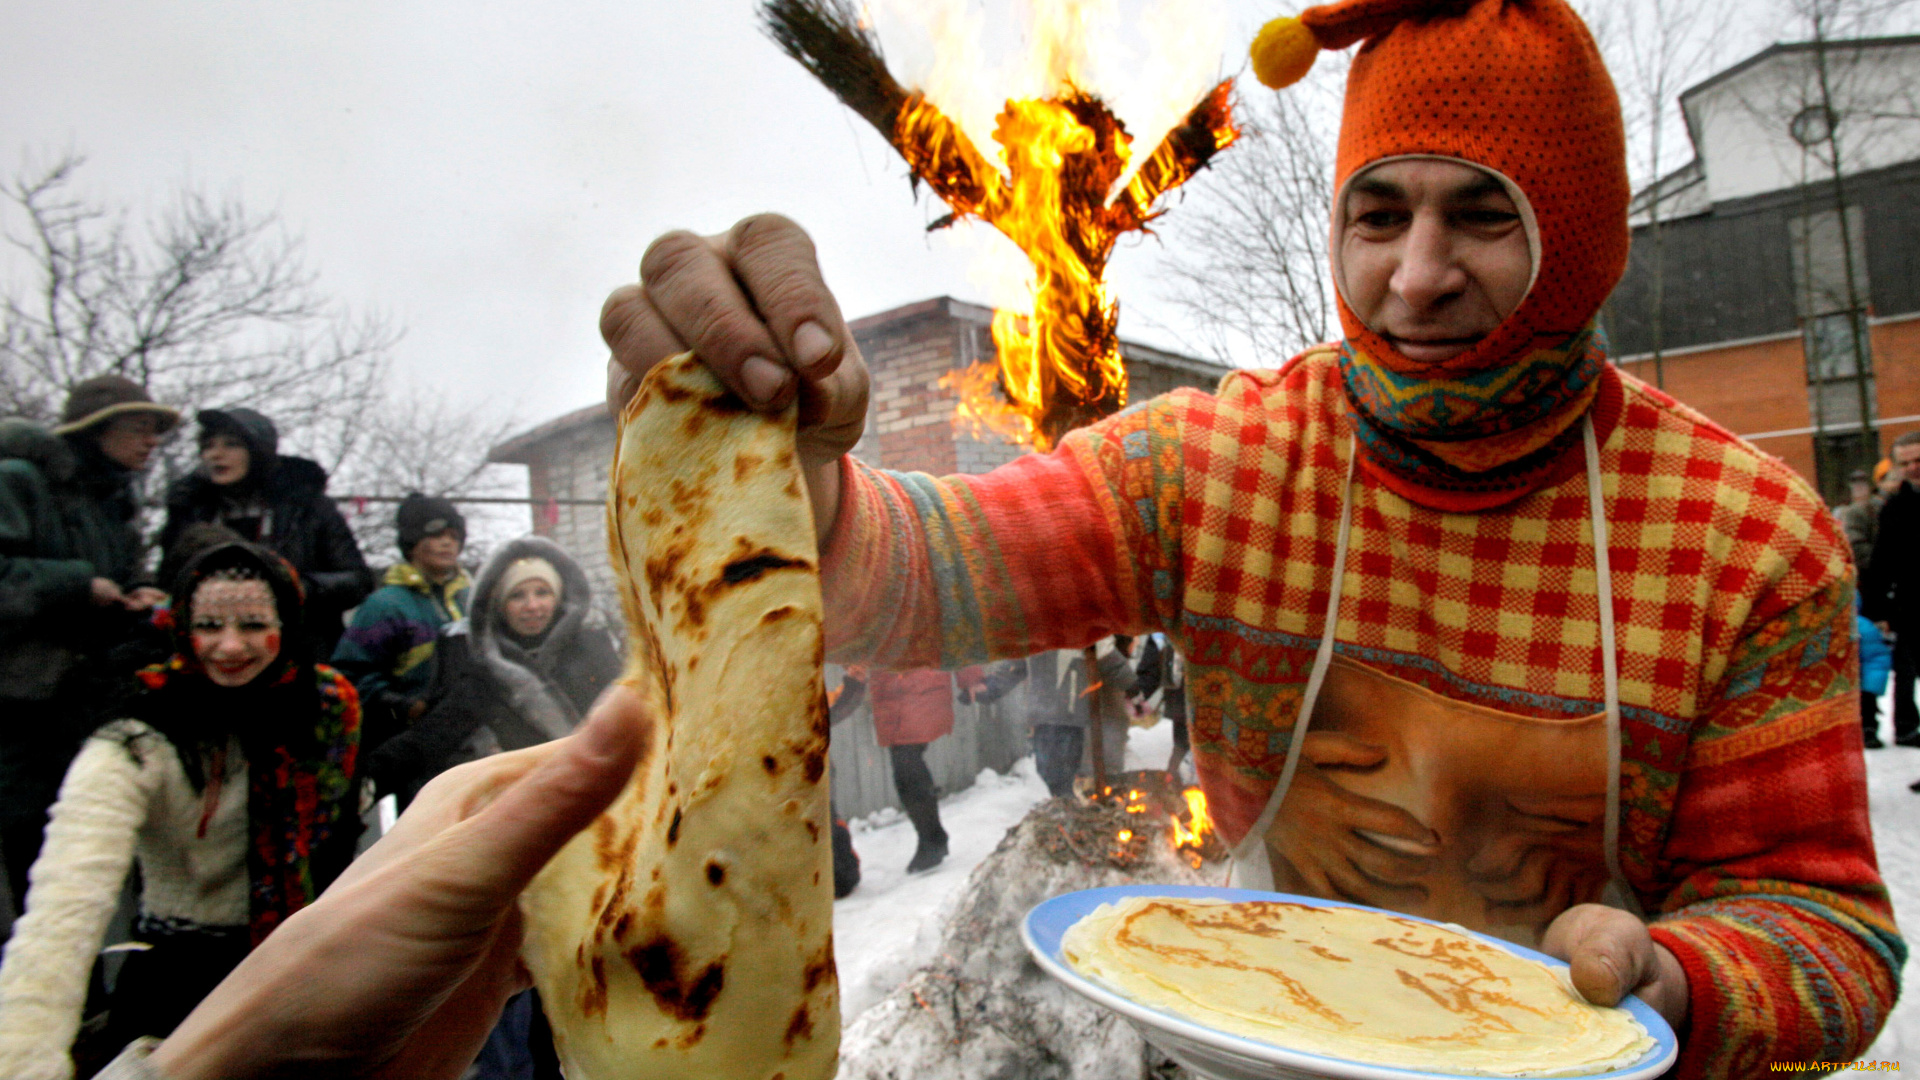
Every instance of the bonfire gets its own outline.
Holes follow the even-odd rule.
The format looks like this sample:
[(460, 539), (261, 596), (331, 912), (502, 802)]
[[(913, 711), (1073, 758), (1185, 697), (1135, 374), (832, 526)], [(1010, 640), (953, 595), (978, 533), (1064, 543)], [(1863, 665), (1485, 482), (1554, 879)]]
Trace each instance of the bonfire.
[(1142, 161), (1136, 158), (1133, 136), (1105, 102), (1075, 83), (1071, 63), (1055, 62), (1056, 89), (1046, 97), (1007, 99), (992, 134), (1001, 152), (989, 157), (924, 90), (904, 88), (888, 69), (876, 34), (846, 0), (767, 0), (761, 11), (769, 34), (843, 102), (875, 127), (907, 162), (915, 184), (925, 183), (951, 211), (929, 227), (936, 230), (968, 218), (986, 222), (1014, 242), (1031, 262), (1031, 312), (998, 310), (992, 325), (997, 362), (955, 375), (963, 417), (979, 421), (1012, 441), (1048, 450), (1067, 432), (1115, 412), (1126, 403), (1127, 378), (1117, 337), (1118, 305), (1104, 281), (1108, 259), (1122, 234), (1148, 231), (1163, 196), (1192, 177), (1235, 138), (1227, 79), (1212, 87)]

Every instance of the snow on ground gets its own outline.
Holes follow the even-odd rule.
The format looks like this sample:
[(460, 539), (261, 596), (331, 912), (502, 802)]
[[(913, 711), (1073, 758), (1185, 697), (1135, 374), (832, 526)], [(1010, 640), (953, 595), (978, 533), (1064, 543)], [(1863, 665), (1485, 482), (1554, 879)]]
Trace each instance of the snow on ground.
[[(862, 862), (859, 888), (835, 904), (835, 950), (844, 1023), (883, 998), (934, 953), (947, 914), (975, 866), (997, 847), (1004, 834), (1049, 795), (1029, 756), (1019, 760), (1006, 775), (983, 769), (974, 785), (941, 800), (942, 823), (950, 838), (950, 856), (936, 869), (909, 877), (904, 869), (917, 847), (914, 830), (903, 814), (891, 807), (850, 823), (854, 846)], [(1127, 746), (1126, 769), (1164, 768), (1171, 749), (1171, 725), (1164, 721), (1152, 729), (1133, 731)]]
[[(1880, 869), (1891, 893), (1896, 919), (1912, 944), (1920, 934), (1920, 795), (1909, 791), (1908, 784), (1920, 779), (1920, 749), (1891, 746), (1866, 752), (1872, 822)], [(1920, 1062), (1920, 964), (1909, 962), (1905, 970), (1902, 995), (1879, 1039), (1861, 1058), (1865, 1060)], [(1882, 698), (1883, 738), (1890, 737), (1890, 698)]]
[[(947, 911), (973, 869), (1047, 792), (1028, 756), (1003, 775), (984, 769), (975, 785), (942, 800), (942, 819), (951, 839), (950, 857), (934, 871), (910, 877), (903, 871), (915, 848), (915, 833), (900, 812), (888, 809), (852, 823), (854, 843), (863, 863), (860, 888), (835, 904), (835, 945), (841, 983), (843, 1018), (848, 1021), (879, 1000), (933, 954)], [(1866, 753), (1873, 825), (1881, 870), (1890, 889), (1899, 923), (1911, 933), (1920, 925), (1920, 797), (1906, 788), (1920, 777), (1920, 749), (1891, 747)], [(1920, 1061), (1920, 962), (1907, 965), (1903, 997), (1865, 1060)], [(1131, 732), (1126, 768), (1164, 768), (1171, 744), (1171, 726), (1163, 722), (1155, 728)], [(1890, 700), (1883, 699), (1882, 718), (1890, 714)]]

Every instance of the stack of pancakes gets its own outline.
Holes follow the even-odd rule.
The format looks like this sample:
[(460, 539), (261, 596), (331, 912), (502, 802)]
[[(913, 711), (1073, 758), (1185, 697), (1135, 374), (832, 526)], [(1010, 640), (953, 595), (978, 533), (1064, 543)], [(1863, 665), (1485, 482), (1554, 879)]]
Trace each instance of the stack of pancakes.
[(1559, 971), (1453, 929), (1364, 909), (1203, 899), (1136, 897), (1100, 907), (1067, 931), (1061, 950), (1073, 968), (1142, 1004), (1179, 1015), (1211, 1028), (1289, 1049), (1365, 1063), (1463, 1075), (1572, 1076), (1603, 1072), (1633, 1064), (1654, 1044), (1646, 1029), (1624, 1009), (1595, 1006), (1581, 999)]

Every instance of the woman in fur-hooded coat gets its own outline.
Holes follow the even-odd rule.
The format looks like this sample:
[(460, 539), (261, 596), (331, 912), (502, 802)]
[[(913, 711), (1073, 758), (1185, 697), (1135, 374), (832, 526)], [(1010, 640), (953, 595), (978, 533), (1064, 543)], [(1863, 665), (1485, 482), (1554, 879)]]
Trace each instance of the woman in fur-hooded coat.
[[(394, 793), (407, 800), (432, 777), (455, 764), (501, 751), (523, 748), (564, 736), (579, 723), (601, 691), (620, 673), (620, 659), (607, 629), (586, 622), (592, 610), (591, 586), (582, 568), (559, 544), (532, 535), (507, 544), (489, 559), (475, 587), (468, 616), (445, 627), (435, 648), (439, 664), (428, 697), (428, 711), (404, 733), (386, 742), (369, 757), (368, 770), (381, 794)], [(515, 632), (505, 613), (510, 594), (544, 582), (557, 596), (547, 627), (535, 633)]]

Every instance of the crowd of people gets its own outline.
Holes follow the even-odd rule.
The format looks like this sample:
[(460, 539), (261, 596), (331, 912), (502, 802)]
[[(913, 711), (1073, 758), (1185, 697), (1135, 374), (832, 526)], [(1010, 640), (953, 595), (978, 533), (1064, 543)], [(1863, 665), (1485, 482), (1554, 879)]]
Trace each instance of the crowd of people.
[[(1483, 930), (1566, 960), (1573, 991), (1602, 1006), (1634, 992), (1679, 1033), (1679, 1078), (1753, 1076), (1784, 1063), (1858, 1058), (1887, 1022), (1907, 955), (1873, 848), (1861, 735), (1879, 736), (1860, 689), (1889, 643), (1895, 743), (1920, 743), (1911, 685), (1919, 643), (1920, 434), (1894, 440), (1882, 505), (1869, 478), (1838, 518), (1792, 470), (1613, 364), (1597, 315), (1627, 266), (1629, 189), (1620, 101), (1586, 26), (1564, 0), (1337, 0), (1270, 23), (1252, 43), (1253, 72), (1276, 89), (1302, 78), (1320, 50), (1353, 46), (1332, 189), (1330, 260), (1342, 336), (1276, 367), (1147, 401), (984, 475), (937, 478), (872, 469), (852, 457), (870, 406), (867, 372), (805, 232), (784, 218), (755, 215), (721, 236), (663, 235), (601, 312), (616, 412), (654, 364), (691, 348), (749, 408), (798, 411), (797, 454), (816, 531), (829, 661), (866, 669), (840, 691), (843, 717), (863, 687), (918, 838), (913, 868), (937, 866), (947, 850), (925, 748), (952, 727), (952, 701), (1014, 696), (1050, 791), (1069, 792), (1096, 742), (1118, 770), (1130, 695), (1155, 692), (1185, 726), (1169, 769), (1190, 755), (1240, 886), (1354, 901)], [(23, 909), (0, 967), (0, 1076), (66, 1078), (105, 927), (131, 867), (139, 867), (138, 952), (115, 981), (103, 1042), (139, 1034), (108, 1075), (189, 1080), (308, 1071), (457, 1078), (478, 1058), (497, 1075), (553, 1075), (514, 951), (514, 896), (613, 797), (642, 751), (645, 706), (616, 684), (573, 560), (536, 540), (504, 547), (471, 583), (461, 565), (465, 522), (447, 501), (411, 496), (397, 514), (401, 559), (376, 584), (310, 464), (279, 455), (272, 423), (241, 408), (199, 414), (201, 470), (169, 493), (159, 579), (147, 575), (132, 485), (180, 414), (113, 375), (76, 386), (59, 425), (0, 424), (0, 844)], [(367, 794), (411, 803), (391, 832), (354, 859)]]
[[(316, 462), (280, 453), (274, 422), (251, 408), (207, 409), (195, 415), (199, 466), (165, 491), (165, 515), (150, 559), (139, 528), (137, 481), (183, 416), (121, 376), (101, 376), (76, 386), (57, 427), (0, 421), (0, 771), (0, 848), (15, 917), (0, 968), (0, 1075), (21, 1080), (88, 1074), (131, 1040), (165, 1036), (268, 935), (337, 880), (359, 852), (369, 803), (391, 794), (404, 807), (437, 775), (460, 763), (549, 742), (573, 732), (621, 667), (609, 630), (589, 621), (593, 595), (585, 572), (561, 546), (534, 536), (494, 550), (474, 583), (463, 568), (466, 522), (451, 501), (410, 493), (394, 515), (400, 556), (378, 585)], [(558, 1077), (558, 1062), (531, 990), (512, 999), (480, 1052), (476, 1077)], [(108, 994), (100, 956), (124, 896), (136, 911)]]

